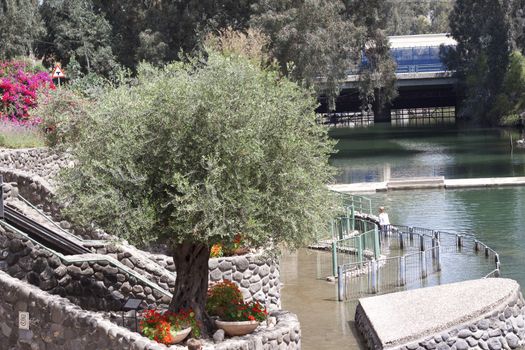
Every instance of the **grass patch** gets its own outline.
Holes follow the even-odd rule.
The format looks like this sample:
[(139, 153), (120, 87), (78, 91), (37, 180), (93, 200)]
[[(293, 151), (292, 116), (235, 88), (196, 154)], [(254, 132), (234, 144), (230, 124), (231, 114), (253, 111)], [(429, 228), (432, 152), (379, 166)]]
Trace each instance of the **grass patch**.
[(16, 125), (6, 121), (0, 123), (0, 147), (16, 149), (17, 148), (27, 148), (42, 147), (45, 145), (43, 136), (38, 126), (26, 126)]

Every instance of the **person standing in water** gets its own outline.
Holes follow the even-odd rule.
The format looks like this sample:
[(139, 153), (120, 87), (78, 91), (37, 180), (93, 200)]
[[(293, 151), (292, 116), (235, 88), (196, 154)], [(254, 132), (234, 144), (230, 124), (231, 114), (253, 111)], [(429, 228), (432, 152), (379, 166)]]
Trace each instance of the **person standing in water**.
[(390, 223), (388, 214), (385, 211), (385, 209), (382, 205), (379, 209), (379, 224), (381, 232), (382, 233), (386, 235), (390, 230)]

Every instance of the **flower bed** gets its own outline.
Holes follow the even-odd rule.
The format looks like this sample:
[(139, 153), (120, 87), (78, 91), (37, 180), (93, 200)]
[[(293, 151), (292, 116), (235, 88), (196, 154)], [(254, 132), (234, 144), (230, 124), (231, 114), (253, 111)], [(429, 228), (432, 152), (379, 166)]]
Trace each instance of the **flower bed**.
[(186, 310), (180, 310), (179, 312), (175, 313), (168, 311), (162, 313), (155, 310), (147, 310), (142, 316), (143, 318), (140, 322), (140, 329), (143, 335), (144, 335), (150, 339), (166, 345), (177, 343), (183, 340), (191, 331), (195, 337), (200, 337), (200, 329), (195, 317), (194, 312), (190, 309)]

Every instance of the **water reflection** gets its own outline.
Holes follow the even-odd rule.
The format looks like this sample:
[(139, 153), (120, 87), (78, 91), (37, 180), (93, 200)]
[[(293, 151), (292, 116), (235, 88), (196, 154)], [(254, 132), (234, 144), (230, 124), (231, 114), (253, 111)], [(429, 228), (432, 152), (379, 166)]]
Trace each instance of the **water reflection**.
[(374, 126), (373, 128), (359, 129), (339, 129), (331, 131), (331, 135), (339, 141), (337, 147), (339, 151), (332, 159), (332, 164), (341, 170), (337, 179), (339, 183), (386, 181), (390, 178), (404, 177), (443, 176), (447, 178), (493, 177), (500, 176), (525, 176), (525, 149), (510, 148), (510, 139), (516, 140), (521, 135), (515, 130), (482, 129), (466, 130), (452, 127), (442, 128), (394, 128), (386, 126)]

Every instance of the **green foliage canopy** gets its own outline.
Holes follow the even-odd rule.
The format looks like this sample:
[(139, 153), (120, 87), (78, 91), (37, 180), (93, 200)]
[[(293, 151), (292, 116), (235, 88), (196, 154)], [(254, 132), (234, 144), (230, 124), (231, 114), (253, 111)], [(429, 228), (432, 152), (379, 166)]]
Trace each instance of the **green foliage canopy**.
[(34, 52), (33, 51), (35, 40), (45, 33), (45, 28), (38, 11), (38, 7), (35, 1), (29, 0), (0, 0), (0, 59), (11, 59), (17, 56), (28, 55)]
[(169, 65), (162, 69), (141, 66), (137, 85), (120, 87), (105, 94), (89, 114), (88, 126), (70, 147), (77, 164), (62, 175), (60, 191), (67, 204), (66, 212), (80, 223), (93, 224), (134, 243), (144, 243), (153, 240), (175, 244), (187, 241), (208, 244), (231, 240), (239, 232), (254, 247), (283, 242), (292, 247), (298, 247), (312, 240), (316, 234), (325, 231), (332, 207), (332, 197), (325, 185), (330, 182), (333, 171), (327, 160), (333, 146), (324, 129), (315, 123), (315, 102), (310, 93), (271, 70), (263, 70), (249, 61), (235, 55), (225, 56), (211, 52), (205, 64), (200, 60)]

